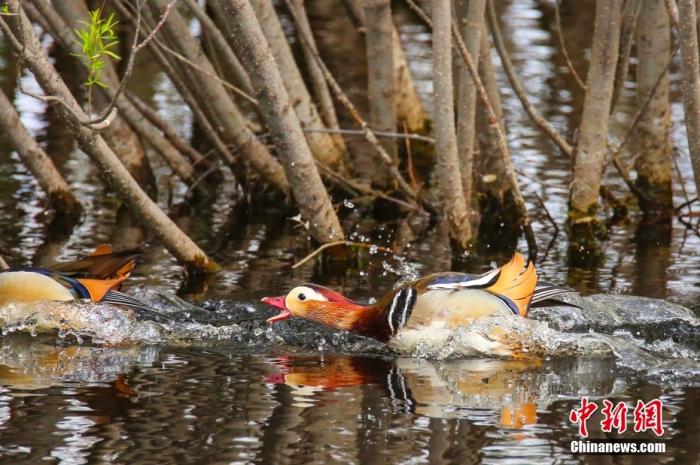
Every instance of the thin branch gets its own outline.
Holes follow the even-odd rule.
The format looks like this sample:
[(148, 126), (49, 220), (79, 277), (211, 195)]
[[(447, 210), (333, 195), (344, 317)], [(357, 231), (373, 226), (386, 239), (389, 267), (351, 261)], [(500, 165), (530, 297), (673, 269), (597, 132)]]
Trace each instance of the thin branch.
[(540, 195), (536, 193), (534, 193), (534, 195), (538, 202), (540, 206), (544, 211), (546, 216), (554, 228), (555, 230), (555, 235), (559, 233), (559, 227), (551, 214), (546, 206), (546, 205)]
[(193, 192), (209, 175), (213, 173), (219, 169), (221, 164), (220, 160), (218, 160), (214, 163), (213, 163), (189, 186), (184, 195), (185, 198), (190, 198)]
[(665, 3), (669, 16), (674, 27), (678, 28), (679, 18), (679, 14), (678, 7), (675, 0), (665, 0)]
[[(431, 144), (435, 144), (435, 139), (433, 138), (413, 133), (402, 133), (378, 131), (373, 131), (376, 136), (379, 137), (402, 139), (409, 139), (421, 141)], [(345, 129), (332, 129), (328, 128), (324, 129), (317, 129), (303, 128), (304, 132), (334, 133), (338, 134), (365, 136), (365, 131), (361, 130)]]
[[(157, 33), (165, 23), (168, 17), (173, 6), (178, 0), (172, 0), (165, 8), (161, 17), (159, 21), (152, 30), (140, 44), (134, 48), (132, 56), (134, 55), (148, 44), (152, 40), (154, 39)], [(138, 23), (136, 26), (137, 28), (135, 34), (138, 30)], [(138, 15), (137, 18), (138, 21)]]
[(14, 36), (14, 34), (9, 27), (5, 22), (4, 16), (13, 16), (17, 15), (13, 13), (11, 14), (5, 13), (0, 16), (0, 27), (2, 30), (4, 35), (10, 40), (12, 47), (16, 50), (21, 50), (23, 47), (19, 40)]
[(685, 183), (684, 178), (681, 172), (677, 159), (674, 153), (672, 157), (673, 161), (674, 167), (678, 177), (681, 190), (684, 197), (685, 201), (684, 205), (689, 205), (692, 203), (688, 195), (687, 191), (685, 187)]
[(615, 71), (615, 76), (610, 111), (612, 113), (621, 94), (627, 77), (632, 46), (634, 42), (637, 29), (637, 24), (642, 5), (644, 0), (629, 0), (625, 2), (622, 13), (622, 27), (620, 35), (618, 58)]
[(573, 65), (568, 52), (563, 35), (563, 31), (561, 23), (559, 4), (559, 0), (555, 0), (553, 3), (555, 16), (555, 26), (561, 50), (566, 62), (567, 66), (581, 90), (586, 90), (586, 86)]
[(208, 162), (205, 157), (182, 137), (156, 113), (157, 112), (136, 96), (127, 91), (125, 94), (126, 98), (135, 106), (148, 121), (160, 130), (163, 134), (171, 143), (177, 149), (188, 156), (192, 162), (193, 166), (196, 167), (201, 164), (208, 166)]
[(378, 246), (371, 244), (362, 243), (344, 240), (340, 241), (337, 241), (324, 244), (319, 247), (311, 253), (306, 256), (292, 266), (292, 269), (295, 269), (301, 266), (313, 258), (318, 255), (326, 249), (333, 247), (342, 246), (354, 247), (369, 248), (373, 248), (378, 251), (382, 251), (388, 253), (393, 254), (393, 251), (389, 248)]
[(411, 142), (411, 138), (408, 135), (408, 129), (406, 121), (402, 121), (402, 129), (403, 127), (405, 138), (404, 136), (406, 154), (407, 158), (407, 171), (413, 187), (417, 192), (420, 187), (415, 175), (413, 160), (413, 154)]
[(323, 173), (325, 175), (334, 181), (347, 187), (359, 193), (376, 198), (381, 198), (411, 210), (421, 211), (421, 209), (415, 205), (387, 194), (383, 192), (375, 190), (365, 184), (348, 179), (338, 174), (336, 171), (329, 168), (316, 160), (316, 164)]
[[(140, 3), (137, 6), (137, 17), (135, 27), (135, 32), (132, 47), (132, 51), (130, 54), (126, 70), (121, 80), (113, 98), (112, 98), (108, 107), (104, 109), (100, 116), (92, 120), (80, 122), (85, 126), (98, 130), (108, 126), (111, 121), (116, 117), (116, 102), (125, 87), (126, 83), (132, 72), (136, 53), (138, 50), (139, 31), (141, 22), (141, 9), (144, 4)], [(171, 6), (178, 0), (172, 0)], [(108, 121), (107, 125), (100, 124)], [(170, 11), (168, 9), (166, 13)]]
[(530, 103), (523, 87), (519, 79), (516, 74), (507, 52), (505, 46), (496, 15), (495, 9), (492, 1), (488, 1), (487, 8), (487, 15), (490, 28), (499, 57), (511, 85), (523, 107), (533, 121), (560, 149), (570, 157), (573, 157), (573, 148), (545, 118), (541, 116), (534, 106)]
[(692, 204), (699, 201), (700, 200), (699, 196), (689, 200), (680, 205), (674, 209), (677, 214), (681, 209), (686, 208), (686, 207), (690, 209)]

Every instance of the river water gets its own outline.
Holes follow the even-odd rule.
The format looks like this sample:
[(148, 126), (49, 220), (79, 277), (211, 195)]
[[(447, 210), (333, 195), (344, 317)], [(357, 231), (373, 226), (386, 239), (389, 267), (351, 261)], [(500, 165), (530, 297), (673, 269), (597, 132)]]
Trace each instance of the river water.
[[(522, 360), (467, 359), (437, 361), (393, 356), (380, 346), (293, 323), (275, 330), (264, 326), (264, 309), (251, 303), (266, 295), (279, 295), (305, 280), (328, 285), (361, 300), (380, 296), (401, 279), (444, 269), (484, 271), (513, 252), (487, 242), (472, 256), (452, 256), (434, 229), (394, 256), (370, 249), (349, 254), (331, 253), (293, 270), (290, 265), (311, 250), (303, 231), (278, 207), (234, 207), (232, 183), (221, 184), (212, 200), (187, 203), (183, 186), (166, 181), (167, 169), (153, 159), (160, 190), (159, 203), (224, 267), (222, 272), (207, 279), (187, 280), (173, 259), (154, 240), (145, 240), (145, 254), (125, 291), (140, 293), (165, 307), (183, 305), (172, 294), (201, 304), (218, 318), (198, 317), (200, 310), (182, 307), (196, 316), (165, 333), (149, 325), (118, 319), (114, 310), (92, 313), (88, 322), (104, 324), (102, 333), (74, 331), (35, 335), (32, 323), (17, 325), (0, 338), (0, 463), (509, 463), (698, 463), (700, 437), (697, 330), (674, 321), (657, 333), (631, 319), (625, 327), (601, 336), (611, 344), (608, 353), (597, 353), (588, 345), (563, 354), (554, 350)], [(638, 213), (613, 226), (603, 245), (606, 254), (597, 266), (581, 269), (569, 264), (564, 228), (571, 163), (529, 122), (497, 64), (513, 157), (541, 249), (549, 248), (537, 267), (548, 280), (572, 287), (582, 293), (635, 294), (694, 306), (700, 298), (700, 237), (675, 217), (670, 229), (649, 237)], [(87, 158), (77, 151), (42, 103), (17, 92), (13, 64), (5, 43), (0, 41), (0, 86), (13, 97), (26, 125), (47, 146), (87, 209), (79, 224), (67, 228), (44, 213), (44, 196), (6, 143), (0, 145), (0, 250), (10, 264), (29, 265), (73, 258), (100, 243), (119, 240), (124, 232), (116, 229), (118, 201), (103, 187)], [(524, 0), (502, 3), (498, 9), (513, 62), (534, 105), (565, 135), (577, 127), (583, 99), (558, 50), (551, 5)], [(581, 396), (619, 401), (663, 399), (666, 455), (617, 458), (573, 455), (568, 446), (579, 434), (568, 418), (571, 409), (579, 406)], [(311, 19), (330, 64), (353, 99), (362, 106), (364, 73), (351, 26), (335, 2), (308, 2)], [(151, 103), (186, 136), (193, 136), (191, 116), (165, 77), (143, 61), (131, 90)], [(413, 73), (429, 108), (431, 91), (429, 32), (401, 7), (395, 14)], [(561, 11), (568, 50), (580, 74), (585, 72), (592, 27), (593, 1), (566, 2)], [(352, 239), (386, 247), (395, 236), (395, 222), (363, 221), (353, 198), (339, 206)], [(685, 137), (676, 63), (672, 68), (673, 144), (688, 197), (695, 197)], [(629, 84), (613, 117), (613, 137), (624, 131), (634, 111), (634, 86)], [(612, 172), (605, 180), (621, 199), (629, 194)], [(540, 196), (561, 229), (555, 233), (534, 194)], [(605, 437), (596, 414), (589, 423), (592, 437)], [(21, 76), (27, 90), (38, 89), (31, 77)], [(674, 204), (686, 201), (682, 189), (675, 188)], [(587, 338), (588, 331), (578, 328), (575, 338)], [(622, 438), (650, 437), (627, 431)]]

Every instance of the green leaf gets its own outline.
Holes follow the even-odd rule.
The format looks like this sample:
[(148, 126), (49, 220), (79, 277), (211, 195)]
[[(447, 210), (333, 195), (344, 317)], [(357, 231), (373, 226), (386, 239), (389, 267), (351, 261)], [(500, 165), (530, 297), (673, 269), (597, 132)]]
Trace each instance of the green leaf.
[(121, 60), (121, 57), (115, 53), (107, 50), (103, 51), (103, 55), (104, 54), (111, 57), (116, 60)]

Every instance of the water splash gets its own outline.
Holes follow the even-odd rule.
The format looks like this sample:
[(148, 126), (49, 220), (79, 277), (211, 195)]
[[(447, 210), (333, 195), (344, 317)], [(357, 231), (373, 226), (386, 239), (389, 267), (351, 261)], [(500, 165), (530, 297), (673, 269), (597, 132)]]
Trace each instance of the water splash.
[(208, 301), (199, 306), (184, 301), (173, 294), (136, 288), (135, 295), (168, 317), (170, 321), (164, 324), (141, 320), (131, 311), (114, 306), (77, 303), (44, 303), (36, 305), (10, 305), (0, 309), (0, 323), (4, 335), (15, 333), (40, 334), (51, 333), (66, 341), (109, 345), (128, 343), (146, 344), (163, 343), (179, 345), (206, 344), (241, 346), (255, 350), (273, 350), (365, 354), (393, 356), (398, 352), (420, 358), (443, 360), (475, 356), (558, 359), (569, 357), (579, 358), (614, 359), (618, 368), (637, 373), (643, 372), (661, 379), (700, 380), (700, 322), (688, 308), (666, 302), (628, 296), (569, 297), (580, 307), (562, 306), (532, 309), (531, 318), (495, 317), (476, 320), (471, 325), (454, 330), (435, 324), (431, 331), (420, 333), (407, 331), (389, 347), (377, 341), (350, 333), (333, 330), (305, 320), (295, 318), (270, 326), (265, 321), (276, 312), (267, 306), (252, 302)]

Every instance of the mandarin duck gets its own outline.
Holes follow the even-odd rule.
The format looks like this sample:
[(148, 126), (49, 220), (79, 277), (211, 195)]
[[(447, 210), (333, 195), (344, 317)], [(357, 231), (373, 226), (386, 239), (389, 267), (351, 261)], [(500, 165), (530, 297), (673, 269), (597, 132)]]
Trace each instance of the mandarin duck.
[[(480, 275), (453, 272), (435, 273), (407, 283), (396, 288), (374, 304), (363, 305), (350, 299), (331, 289), (314, 284), (305, 284), (295, 287), (285, 296), (262, 298), (263, 302), (280, 309), (280, 313), (266, 321), (272, 323), (284, 320), (292, 316), (308, 319), (337, 329), (350, 331), (376, 339), (401, 352), (411, 352), (418, 343), (436, 339), (435, 334), (467, 327), (477, 319), (495, 316), (515, 316), (526, 317), (530, 304), (552, 299), (571, 290), (548, 284), (539, 284), (534, 264), (526, 260), (517, 252), (510, 261), (504, 265)], [(494, 350), (498, 345), (488, 340), (476, 341), (479, 348), (475, 353), (489, 353), (507, 355), (502, 351)]]
[(89, 255), (76, 260), (52, 265), (45, 267), (11, 268), (0, 273), (0, 306), (17, 303), (35, 303), (41, 301), (68, 301), (86, 299), (96, 303), (100, 302), (126, 306), (139, 311), (154, 312), (148, 305), (119, 291), (121, 285), (129, 276), (135, 265), (135, 259), (142, 253), (137, 250), (113, 251), (111, 245), (105, 244), (99, 246)]

